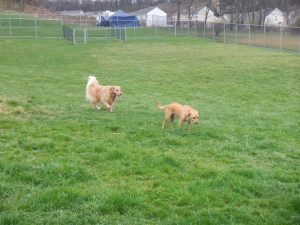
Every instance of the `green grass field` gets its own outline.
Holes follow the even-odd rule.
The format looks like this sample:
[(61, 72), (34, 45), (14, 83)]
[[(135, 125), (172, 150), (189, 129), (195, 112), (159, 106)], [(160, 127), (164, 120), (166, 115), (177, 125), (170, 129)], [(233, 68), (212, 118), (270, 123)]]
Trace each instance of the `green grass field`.
[[(300, 54), (236, 45), (224, 44), (198, 38), (128, 39), (126, 43), (112, 39), (106, 44), (95, 39), (84, 45), (73, 45), (62, 39), (30, 38), (0, 38), (0, 225), (17, 224), (202, 224), (273, 224), (300, 224), (300, 150), (299, 145), (300, 123)], [(122, 97), (116, 100), (113, 114), (104, 109), (96, 110), (85, 100), (85, 86), (89, 75), (95, 75), (102, 85), (120, 85), (124, 91)], [(164, 112), (155, 107), (156, 100), (162, 105), (175, 101), (190, 105), (200, 112), (199, 125), (192, 124), (190, 133), (185, 122), (179, 130), (176, 118), (173, 129), (161, 129)]]

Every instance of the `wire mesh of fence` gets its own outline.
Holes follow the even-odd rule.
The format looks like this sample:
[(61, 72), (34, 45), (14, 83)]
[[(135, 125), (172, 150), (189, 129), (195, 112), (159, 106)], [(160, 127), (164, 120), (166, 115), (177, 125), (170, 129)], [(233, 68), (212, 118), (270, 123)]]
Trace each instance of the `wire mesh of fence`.
[[(300, 53), (300, 27), (270, 26), (246, 24), (223, 23), (194, 21), (163, 20), (158, 17), (153, 17), (150, 24), (149, 19), (140, 20), (140, 26), (128, 27), (123, 31), (110, 29), (109, 36), (105, 28), (109, 27), (98, 27), (95, 20), (88, 19), (60, 18), (51, 19), (43, 17), (31, 18), (0, 18), (0, 37), (64, 37), (66, 31), (64, 27), (75, 29), (75, 37), (83, 36), (88, 39), (93, 38), (114, 37), (119, 32), (118, 38), (126, 41), (126, 38), (157, 37), (178, 37), (182, 36), (199, 37), (209, 39), (220, 42), (253, 46), (275, 49)], [(116, 32), (113, 34), (110, 32)]]

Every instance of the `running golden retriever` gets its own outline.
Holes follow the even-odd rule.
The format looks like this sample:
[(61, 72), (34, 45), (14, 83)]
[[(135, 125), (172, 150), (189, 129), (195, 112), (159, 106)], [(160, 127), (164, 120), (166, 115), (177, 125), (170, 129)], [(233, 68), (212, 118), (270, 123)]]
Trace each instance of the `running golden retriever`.
[(188, 131), (190, 131), (190, 126), (191, 120), (194, 124), (198, 124), (198, 111), (197, 111), (190, 106), (186, 105), (181, 105), (180, 103), (174, 102), (164, 106), (160, 106), (157, 101), (156, 104), (157, 108), (164, 110), (165, 108), (165, 115), (164, 119), (162, 123), (162, 128), (164, 129), (165, 124), (168, 119), (171, 118), (170, 121), (170, 126), (172, 129), (172, 125), (174, 120), (177, 115), (178, 119), (179, 117), (178, 128), (180, 128), (182, 124), (182, 122), (187, 121), (188, 123)]
[(103, 106), (105, 106), (111, 112), (113, 112), (113, 105), (114, 101), (122, 95), (122, 90), (120, 86), (103, 86), (98, 83), (97, 79), (93, 76), (89, 76), (86, 88), (86, 99), (89, 100), (95, 109), (101, 109), (97, 105), (98, 102), (101, 102)]

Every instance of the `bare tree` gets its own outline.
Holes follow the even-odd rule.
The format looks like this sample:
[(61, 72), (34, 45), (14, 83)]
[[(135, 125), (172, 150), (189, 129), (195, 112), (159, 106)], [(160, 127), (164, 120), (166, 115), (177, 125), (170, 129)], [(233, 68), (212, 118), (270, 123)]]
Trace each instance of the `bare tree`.
[(189, 22), (189, 26), (191, 25), (191, 21), (193, 17), (194, 17), (196, 13), (197, 3), (199, 3), (198, 0), (185, 0), (184, 4), (186, 16), (188, 18)]
[(18, 7), (18, 11), (21, 12), (23, 12), (25, 7), (27, 3), (30, 3), (26, 0), (17, 0)]
[(298, 9), (299, 9), (300, 5), (300, 1), (298, 0), (281, 0), (280, 4), (280, 8), (285, 12), (285, 18), (287, 22), (288, 27), (289, 26), (293, 24), (292, 23), (290, 15), (292, 12)]
[(194, 0), (186, 0), (185, 3), (185, 8), (187, 16), (187, 18), (191, 21), (192, 18), (195, 12), (193, 12), (192, 7), (192, 6), (194, 2)]
[(175, 24), (180, 25), (180, 16), (181, 4), (181, 0), (177, 0), (177, 23)]
[(204, 19), (205, 26), (207, 21), (207, 20), (210, 9), (211, 8), (212, 0), (208, 0), (205, 4), (206, 8), (205, 15), (205, 21)]
[(254, 24), (258, 22), (255, 21), (255, 12), (258, 8), (258, 5), (256, 0), (247, 0), (247, 3), (245, 7), (245, 10), (247, 13), (248, 20), (250, 24)]

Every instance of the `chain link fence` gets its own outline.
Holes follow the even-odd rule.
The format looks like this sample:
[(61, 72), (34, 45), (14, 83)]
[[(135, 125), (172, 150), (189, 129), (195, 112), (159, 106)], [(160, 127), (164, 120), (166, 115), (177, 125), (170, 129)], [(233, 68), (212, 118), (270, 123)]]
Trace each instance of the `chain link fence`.
[[(156, 37), (199, 37), (209, 39), (220, 42), (253, 46), (275, 49), (300, 53), (300, 27), (267, 26), (244, 24), (214, 23), (195, 21), (185, 21), (169, 20), (153, 16), (149, 23), (149, 18), (146, 20), (140, 20), (140, 27), (126, 27), (126, 34), (127, 38)], [(26, 18), (22, 17), (16, 18), (2, 18), (0, 13), (0, 37), (49, 37), (53, 38), (63, 37), (63, 26), (71, 27), (78, 30), (87, 38), (104, 38), (107, 43), (107, 37), (110, 37), (104, 27), (98, 27), (95, 20), (90, 18), (67, 17), (59, 16), (55, 18), (50, 18), (50, 16), (36, 16), (36, 18)], [(87, 35), (83, 34), (86, 29)]]
[(62, 28), (63, 34), (63, 38), (70, 42), (74, 44), (86, 44), (88, 39), (95, 38), (101, 38), (105, 39), (106, 44), (108, 42), (108, 38), (112, 38), (122, 40), (126, 42), (127, 37), (126, 36), (126, 27), (115, 27), (98, 29), (94, 29), (89, 27), (85, 28), (72, 27), (63, 25)]

